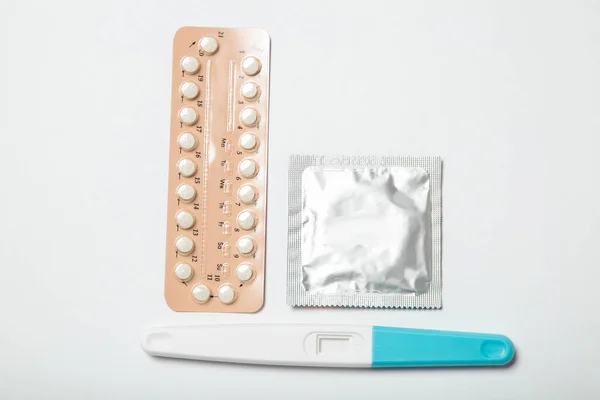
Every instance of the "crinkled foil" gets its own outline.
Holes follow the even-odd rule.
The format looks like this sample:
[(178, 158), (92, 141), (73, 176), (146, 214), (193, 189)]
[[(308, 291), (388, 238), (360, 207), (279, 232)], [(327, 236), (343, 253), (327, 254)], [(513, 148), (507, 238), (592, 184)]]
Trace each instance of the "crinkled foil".
[(287, 303), (294, 306), (337, 306), (360, 307), (428, 308), (441, 308), (441, 159), (437, 157), (376, 157), (342, 156), (336, 157), (301, 155), (291, 157), (289, 175), (289, 215)]

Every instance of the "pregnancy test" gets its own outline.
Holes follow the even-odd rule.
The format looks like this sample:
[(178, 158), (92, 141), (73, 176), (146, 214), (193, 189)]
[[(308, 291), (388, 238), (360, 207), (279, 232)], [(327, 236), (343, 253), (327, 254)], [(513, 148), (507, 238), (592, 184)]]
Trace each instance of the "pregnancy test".
[(151, 329), (142, 340), (142, 348), (150, 355), (161, 357), (178, 358), (235, 363), (268, 365), (359, 368), (494, 366), (508, 365), (514, 357), (514, 347), (510, 339), (500, 334), (476, 333), (377, 326), (329, 325), (299, 324), (225, 324), (212, 325), (159, 327)]

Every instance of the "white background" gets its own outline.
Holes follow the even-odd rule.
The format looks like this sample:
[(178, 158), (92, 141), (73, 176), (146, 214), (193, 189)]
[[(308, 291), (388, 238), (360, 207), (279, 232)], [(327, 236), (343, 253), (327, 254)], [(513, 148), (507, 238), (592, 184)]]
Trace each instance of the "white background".
[[(420, 1), (168, 1), (1, 1), (0, 6), (0, 268), (0, 398), (5, 399), (465, 399), (590, 399), (600, 397), (598, 374), (600, 314), (599, 230), (600, 38), (600, 3), (592, 1)], [(173, 313), (163, 300), (163, 275), (172, 36), (183, 25), (263, 27), (272, 35), (272, 55), (267, 294), (264, 310), (252, 315)], [(287, 159), (293, 153), (440, 155), (444, 160), (443, 311), (291, 309), (285, 304), (287, 197)], [(515, 365), (502, 369), (366, 370), (325, 370), (227, 365), (151, 358), (140, 349), (141, 332), (150, 325), (261, 321), (354, 323), (504, 333), (513, 339), (519, 352)]]

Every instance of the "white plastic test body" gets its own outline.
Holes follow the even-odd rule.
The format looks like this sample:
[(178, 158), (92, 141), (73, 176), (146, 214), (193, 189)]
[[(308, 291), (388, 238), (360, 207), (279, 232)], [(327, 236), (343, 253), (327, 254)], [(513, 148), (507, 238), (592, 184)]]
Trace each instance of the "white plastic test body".
[(366, 368), (379, 367), (486, 366), (497, 366), (509, 364), (515, 354), (512, 342), (503, 335), (372, 326), (281, 324), (229, 324), (221, 325), (162, 327), (152, 329), (142, 340), (142, 348), (152, 356), (236, 363), (295, 366)]

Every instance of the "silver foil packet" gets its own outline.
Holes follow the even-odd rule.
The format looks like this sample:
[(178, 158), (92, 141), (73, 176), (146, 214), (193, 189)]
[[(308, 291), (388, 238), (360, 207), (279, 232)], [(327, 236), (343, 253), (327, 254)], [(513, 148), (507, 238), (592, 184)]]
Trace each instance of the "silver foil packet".
[(289, 207), (287, 303), (293, 306), (344, 306), (348, 307), (441, 308), (441, 186), (442, 164), (440, 157), (336, 156), (295, 155), (291, 157), (289, 173)]

